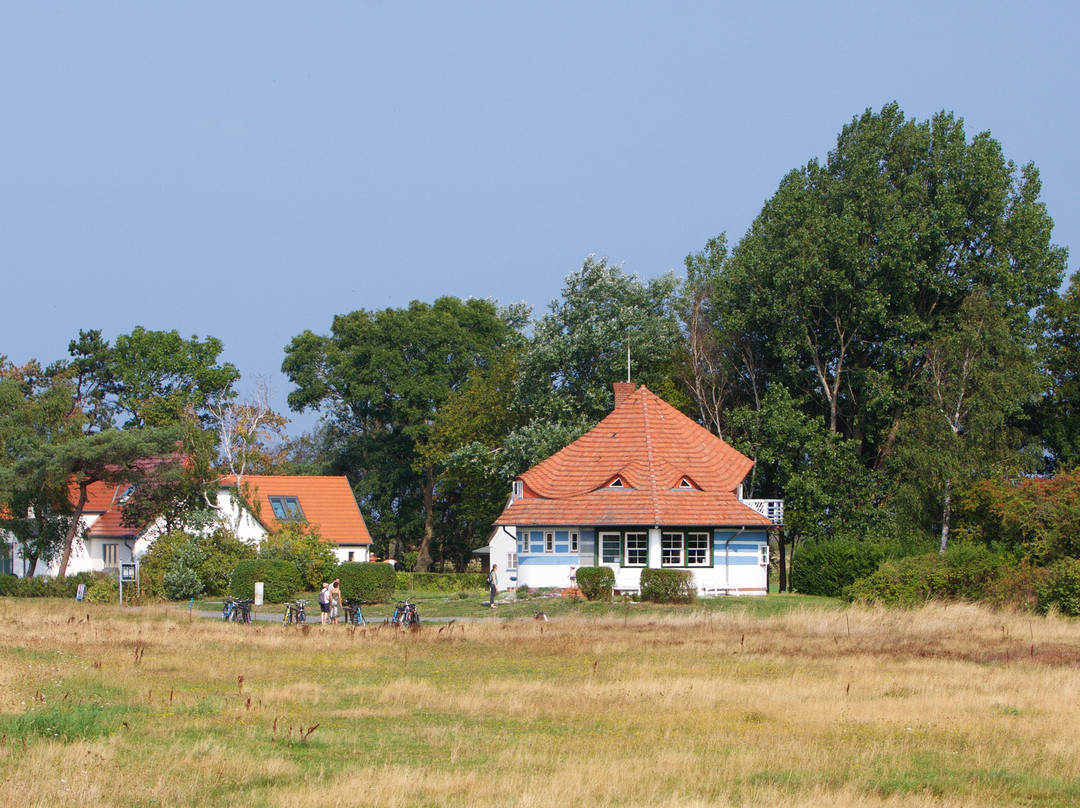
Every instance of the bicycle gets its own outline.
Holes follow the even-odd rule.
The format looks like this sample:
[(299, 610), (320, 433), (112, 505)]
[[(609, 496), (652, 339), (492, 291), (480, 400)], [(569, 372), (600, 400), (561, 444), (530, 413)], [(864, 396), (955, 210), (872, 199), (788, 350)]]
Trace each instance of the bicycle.
[(253, 599), (226, 599), (223, 605), (222, 622), (244, 623), (251, 623), (253, 618), (250, 611)]
[(397, 602), (392, 618), (387, 619), (391, 626), (419, 626), (420, 621), (416, 606), (407, 599)]
[(307, 600), (295, 600), (286, 604), (286, 608), (283, 620), (283, 625), (302, 624), (306, 624), (306, 608)]
[(344, 601), (345, 623), (352, 626), (366, 625), (366, 621), (362, 613), (361, 605), (367, 601), (356, 599), (349, 599)]

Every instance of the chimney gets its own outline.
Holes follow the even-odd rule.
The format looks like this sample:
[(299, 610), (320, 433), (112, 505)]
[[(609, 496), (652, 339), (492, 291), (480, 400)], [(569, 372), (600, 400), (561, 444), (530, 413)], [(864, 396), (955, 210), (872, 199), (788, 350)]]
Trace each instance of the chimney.
[(613, 384), (614, 392), (614, 405), (616, 409), (628, 398), (635, 392), (636, 388), (635, 384), (631, 382), (617, 382)]

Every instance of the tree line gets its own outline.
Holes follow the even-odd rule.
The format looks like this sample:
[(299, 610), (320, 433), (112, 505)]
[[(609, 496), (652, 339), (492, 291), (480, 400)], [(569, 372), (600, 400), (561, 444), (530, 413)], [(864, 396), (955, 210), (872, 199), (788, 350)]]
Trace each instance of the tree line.
[[(461, 569), (488, 538), (515, 476), (594, 426), (612, 407), (612, 384), (629, 374), (754, 459), (752, 495), (786, 500), (787, 525), (779, 549), (783, 587), (795, 547), (825, 542), (894, 547), (913, 553), (963, 540), (1001, 542), (1041, 563), (1072, 543), (1028, 540), (1031, 530), (1003, 528), (999, 505), (1036, 480), (1056, 479), (1065, 491), (1080, 452), (1080, 320), (1075, 282), (1062, 294), (1068, 252), (1054, 244), (1036, 167), (1010, 162), (989, 132), (967, 137), (962, 120), (947, 112), (916, 122), (892, 104), (852, 119), (827, 155), (790, 172), (734, 247), (722, 233), (685, 258), (685, 274), (643, 279), (594, 256), (567, 277), (560, 296), (536, 318), (528, 306), (448, 297), (401, 307), (336, 315), (328, 333), (302, 331), (284, 349), (290, 409), (320, 413), (318, 427), (290, 443), (282, 440), (282, 419), (261, 399), (238, 403), (236, 368), (217, 362), (221, 343), (138, 329), (108, 345), (98, 332), (82, 332), (65, 360), (47, 368), (6, 363), (0, 371), (0, 494), (10, 516), (42, 513), (70, 519), (78, 510), (63, 475), (89, 481), (112, 473), (147, 474), (134, 460), (183, 450), (182, 476), (197, 481), (222, 470), (348, 474), (380, 554), (411, 559), (422, 572), (436, 565)], [(173, 483), (145, 510), (180, 513), (199, 505), (198, 489)], [(53, 536), (60, 528), (38, 524), (30, 533)]]

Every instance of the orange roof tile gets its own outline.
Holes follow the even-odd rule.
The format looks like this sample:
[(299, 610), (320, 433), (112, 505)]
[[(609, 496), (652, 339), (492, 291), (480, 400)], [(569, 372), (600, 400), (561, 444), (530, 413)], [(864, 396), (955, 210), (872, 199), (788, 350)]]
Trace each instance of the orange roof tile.
[[(752, 461), (642, 386), (624, 399), (604, 420), (576, 441), (519, 476), (526, 495), (509, 504), (495, 524), (504, 525), (594, 525), (771, 526), (771, 521), (739, 501), (735, 492), (752, 467)], [(608, 487), (616, 475), (622, 480), (622, 488)], [(688, 477), (696, 488), (679, 487), (684, 477)]]
[[(295, 496), (308, 523), (318, 527), (320, 535), (324, 541), (340, 544), (371, 544), (371, 538), (347, 479), (343, 476), (246, 475), (241, 479), (244, 487), (251, 486), (258, 501), (258, 509), (253, 508), (260, 522), (268, 529), (282, 524), (276, 517), (269, 500), (271, 496)], [(233, 485), (236, 479), (229, 477), (222, 481), (224, 485)]]

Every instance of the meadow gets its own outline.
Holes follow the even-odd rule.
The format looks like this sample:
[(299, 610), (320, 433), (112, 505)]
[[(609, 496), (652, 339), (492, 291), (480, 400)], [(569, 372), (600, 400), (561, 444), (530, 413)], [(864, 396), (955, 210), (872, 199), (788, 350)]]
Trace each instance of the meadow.
[(415, 632), (384, 627), (225, 625), (172, 606), (115, 607), (59, 601), (0, 600), (0, 805), (340, 806), (909, 806), (1074, 805), (1080, 802), (1080, 624), (959, 604), (893, 612), (768, 598), (753, 603), (599, 612), (556, 611), (548, 621), (502, 611), (493, 619), (428, 622)]

